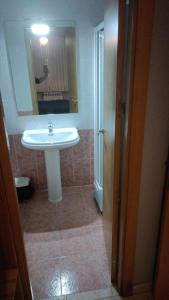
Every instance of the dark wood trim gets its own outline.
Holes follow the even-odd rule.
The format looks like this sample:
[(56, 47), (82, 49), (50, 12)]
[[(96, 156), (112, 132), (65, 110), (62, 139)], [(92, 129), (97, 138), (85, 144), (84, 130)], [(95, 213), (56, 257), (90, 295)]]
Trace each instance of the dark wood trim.
[(125, 12), (126, 6), (125, 1), (119, 0), (119, 9), (118, 18), (119, 22), (118, 35), (118, 40), (117, 63), (117, 68), (116, 91), (116, 111), (115, 130), (116, 134), (115, 135), (114, 161), (114, 167), (113, 190), (113, 197), (114, 201), (113, 201), (112, 234), (112, 271), (111, 275), (113, 284), (117, 284), (118, 260), (118, 255), (119, 233), (119, 219), (120, 215), (119, 214), (120, 204), (119, 200), (121, 187), (121, 158), (122, 136), (122, 120), (121, 105), (121, 101), (123, 94), (123, 70), (124, 66), (125, 46)]
[(154, 11), (155, 2), (152, 0), (148, 1), (144, 0), (138, 0), (136, 1), (130, 1), (133, 5), (133, 26), (131, 27), (132, 45), (132, 60), (129, 69), (129, 85), (128, 118), (125, 130), (124, 155), (124, 164), (123, 168), (124, 172), (122, 185), (123, 185), (122, 199), (120, 211), (120, 228), (118, 280), (118, 288), (122, 296), (128, 296), (133, 294), (133, 282), (136, 244), (139, 200), (141, 173), (142, 157), (144, 138), (144, 130), (146, 109), (148, 85), (152, 35)]
[[(4, 124), (3, 120), (2, 111), (0, 111), (0, 201), (3, 205), (0, 210), (3, 217), (0, 222), (5, 222), (3, 227), (4, 231), (3, 235), (1, 231), (1, 246), (2, 252), (4, 267), (17, 267), (20, 280), (20, 286), (22, 287), (24, 300), (31, 300), (32, 298), (31, 289), (30, 285), (27, 265), (25, 252), (23, 238), (23, 234), (21, 226), (19, 211), (18, 202), (12, 172), (10, 159), (7, 145)], [(8, 248), (5, 248), (7, 244)]]
[(164, 300), (169, 298), (169, 286), (168, 282), (169, 274), (169, 262), (168, 258), (169, 248), (169, 241), (168, 237), (169, 227), (169, 152), (168, 150), (168, 155), (166, 163), (166, 168), (164, 184), (163, 196), (162, 199), (161, 218), (158, 243), (157, 256), (157, 262), (155, 270), (154, 279), (154, 290), (153, 288), (154, 296), (155, 300)]
[(16, 290), (18, 278), (18, 271), (15, 267), (15, 269), (11, 269), (0, 271), (0, 299), (3, 300), (13, 300), (18, 298), (15, 298), (16, 294)]
[[(0, 242), (1, 248), (0, 246), (1, 253), (1, 257), (3, 262), (3, 266), (5, 266), (5, 268), (13, 268), (17, 266), (17, 261), (14, 247), (10, 221), (9, 216), (7, 209), (6, 202), (6, 196), (2, 180), (0, 180), (0, 218), (1, 222), (0, 229)], [(0, 169), (0, 179), (3, 177), (1, 167)], [(8, 238), (5, 237), (9, 236), (8, 237)]]
[[(129, 153), (130, 135), (130, 122), (132, 107), (132, 93), (134, 82), (135, 55), (136, 53), (136, 40), (137, 24), (138, 0), (130, 2), (130, 17), (129, 39), (128, 67), (127, 76), (128, 76), (126, 85), (127, 85), (126, 89), (127, 91), (125, 124), (124, 132), (123, 137), (123, 144), (122, 155), (121, 159), (123, 160), (121, 163), (121, 173), (122, 171), (121, 178), (121, 202), (119, 214), (120, 215), (119, 220), (119, 234), (118, 269), (118, 277), (117, 284), (118, 290), (122, 296), (127, 293), (123, 290), (124, 283), (123, 268), (123, 255), (125, 240), (125, 224), (127, 215), (126, 211), (127, 201), (127, 184), (126, 180), (128, 172), (129, 166), (128, 157)], [(126, 278), (128, 276), (126, 273)]]

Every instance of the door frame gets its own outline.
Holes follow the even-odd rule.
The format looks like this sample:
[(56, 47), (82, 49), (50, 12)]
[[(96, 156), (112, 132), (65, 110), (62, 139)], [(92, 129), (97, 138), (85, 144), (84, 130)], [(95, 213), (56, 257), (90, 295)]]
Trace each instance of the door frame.
[(164, 181), (164, 185), (162, 201), (161, 215), (160, 222), (160, 226), (158, 244), (157, 256), (156, 263), (156, 267), (154, 277), (154, 288), (153, 292), (155, 300), (165, 300), (169, 295), (168, 277), (169, 269), (169, 263), (168, 259), (169, 245), (168, 233), (169, 225), (169, 149), (166, 164), (166, 169)]
[[(115, 145), (115, 154), (114, 177), (113, 188), (114, 192), (113, 205), (113, 219), (112, 242), (113, 246), (112, 257), (116, 263), (112, 265), (112, 282), (116, 285), (119, 292), (122, 296), (129, 296), (133, 294), (134, 281), (134, 272), (137, 232), (141, 175), (142, 158), (143, 154), (144, 136), (145, 121), (149, 75), (149, 71), (151, 52), (151, 45), (153, 29), (153, 23), (155, 7), (155, 0), (131, 0), (127, 1), (119, 0), (119, 24), (118, 45), (116, 95), (116, 122)], [(124, 109), (122, 105), (123, 79), (123, 73), (125, 61), (125, 34), (126, 2), (129, 3), (131, 10), (131, 20), (129, 32), (130, 54), (130, 60), (128, 72), (128, 96), (126, 110), (125, 130), (123, 139), (123, 163), (120, 154), (121, 149), (122, 127), (122, 118), (121, 110)]]
[(117, 68), (116, 91), (116, 109), (115, 132), (115, 137), (114, 160), (114, 169), (113, 192), (113, 209), (112, 232), (112, 264), (111, 275), (112, 281), (118, 288), (120, 293), (120, 287), (118, 286), (119, 256), (119, 241), (120, 219), (120, 211), (121, 201), (120, 197), (121, 193), (121, 170), (122, 166), (121, 155), (122, 139), (122, 135), (123, 125), (121, 104), (122, 100), (123, 88), (123, 74), (125, 55), (125, 29), (124, 31), (125, 23), (125, 18), (126, 4), (124, 0), (119, 0), (119, 20), (118, 37)]

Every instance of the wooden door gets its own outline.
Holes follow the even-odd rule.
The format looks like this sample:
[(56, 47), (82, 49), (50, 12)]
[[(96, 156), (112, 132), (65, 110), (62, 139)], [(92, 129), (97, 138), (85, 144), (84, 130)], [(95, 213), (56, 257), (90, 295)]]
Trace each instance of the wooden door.
[(105, 44), (104, 55), (105, 59), (104, 63), (105, 65), (104, 72), (105, 70), (104, 81), (104, 160), (103, 183), (103, 209), (104, 231), (105, 241), (110, 270), (110, 274), (113, 271), (111, 270), (113, 261), (112, 254), (112, 237), (113, 203), (113, 180), (114, 160), (115, 138), (115, 126), (116, 104), (116, 81), (117, 59), (118, 35), (118, 0), (105, 0), (105, 7), (104, 30), (105, 34), (104, 36)]
[[(119, 264), (119, 248), (120, 226), (120, 212), (122, 192), (123, 185), (122, 182), (125, 175), (125, 157), (128, 134), (128, 128), (129, 112), (131, 108), (130, 93), (131, 86), (132, 86), (135, 44), (135, 30), (136, 24), (135, 20), (137, 12), (136, 9), (136, 2), (131, 1), (131, 3), (121, 0), (117, 1), (112, 1), (112, 5), (107, 6), (105, 13), (105, 33), (107, 33), (105, 40), (105, 60), (108, 64), (105, 64), (105, 102), (104, 107), (105, 111), (104, 118), (104, 126), (105, 130), (104, 143), (104, 212), (104, 227), (106, 246), (110, 264), (112, 282), (118, 286), (119, 292), (121, 289), (121, 283), (118, 283), (118, 277), (121, 277), (121, 271), (122, 265)], [(112, 79), (112, 85), (109, 84)], [(118, 28), (118, 36), (116, 31)], [(112, 44), (108, 41), (112, 40)]]
[(0, 229), (0, 265), (4, 269), (9, 269), (14, 268), (18, 269), (18, 274), (19, 280), (18, 284), (17, 297), (16, 299), (21, 300), (31, 300), (32, 298), (31, 290), (26, 260), (23, 238), (17, 197), (12, 172), (6, 137), (3, 119), (2, 109), (0, 109), (0, 222), (1, 220)]
[(156, 273), (155, 286), (155, 300), (165, 300), (169, 299), (169, 154), (168, 156), (168, 166), (167, 170), (165, 186), (164, 199), (164, 206), (162, 216), (161, 233), (160, 237), (159, 254)]

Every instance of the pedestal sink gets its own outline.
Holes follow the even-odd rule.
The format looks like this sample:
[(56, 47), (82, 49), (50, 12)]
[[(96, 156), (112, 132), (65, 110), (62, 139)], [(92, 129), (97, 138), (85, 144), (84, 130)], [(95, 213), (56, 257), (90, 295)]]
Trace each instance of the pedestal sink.
[(79, 142), (80, 138), (78, 132), (76, 128), (61, 128), (57, 129), (53, 129), (50, 133), (48, 129), (25, 130), (22, 136), (21, 142), (23, 146), (29, 149), (36, 150), (43, 150), (45, 153), (45, 158), (47, 178), (48, 190), (48, 200), (54, 202), (58, 202), (62, 200), (62, 189), (61, 185), (60, 164), (60, 150), (71, 147)]

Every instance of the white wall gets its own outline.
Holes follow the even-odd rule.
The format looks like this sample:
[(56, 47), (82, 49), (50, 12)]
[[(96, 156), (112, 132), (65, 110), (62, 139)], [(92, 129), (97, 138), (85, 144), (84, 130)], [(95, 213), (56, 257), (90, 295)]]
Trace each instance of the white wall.
[(160, 0), (156, 0), (156, 9), (153, 33), (151, 59), (147, 107), (144, 143), (143, 159), (142, 166), (142, 174), (140, 192), (139, 220), (138, 225), (138, 230), (136, 247), (135, 270), (134, 278), (135, 284), (152, 282), (154, 273), (158, 236), (160, 213), (161, 208), (165, 169), (165, 163), (167, 156), (169, 141), (169, 33), (169, 0), (164, 0), (162, 4)]
[(7, 46), (8, 57), (12, 75), (14, 91), (15, 91), (15, 95), (17, 106), (19, 112), (29, 111), (33, 111), (32, 104), (32, 99), (30, 83), (29, 76), (29, 71), (27, 61), (27, 53), (25, 41), (24, 30), (24, 25), (19, 22), (8, 22), (5, 26), (5, 38)]
[[(93, 28), (103, 20), (103, 12), (104, 0), (47, 0), (35, 0), (37, 1), (29, 0), (7, 0), (5, 1), (0, 1), (1, 8), (0, 13), (1, 28), (0, 35), (0, 84), (2, 96), (4, 104), (6, 123), (8, 132), (12, 134), (22, 132), (26, 129), (46, 127), (49, 120), (52, 120), (56, 127), (76, 126), (78, 128), (82, 129), (93, 128), (93, 84), (94, 60), (93, 56), (94, 54), (93, 47), (94, 43), (93, 36)], [(34, 22), (39, 20), (43, 21), (48, 20), (56, 20), (60, 21), (67, 20), (75, 21), (77, 26), (77, 34), (79, 51), (78, 56), (79, 60), (78, 65), (78, 88), (79, 112), (75, 114), (71, 114), (47, 116), (18, 116), (16, 109), (15, 98), (9, 63), (8, 64), (7, 54), (3, 31), (3, 20), (26, 20)]]

